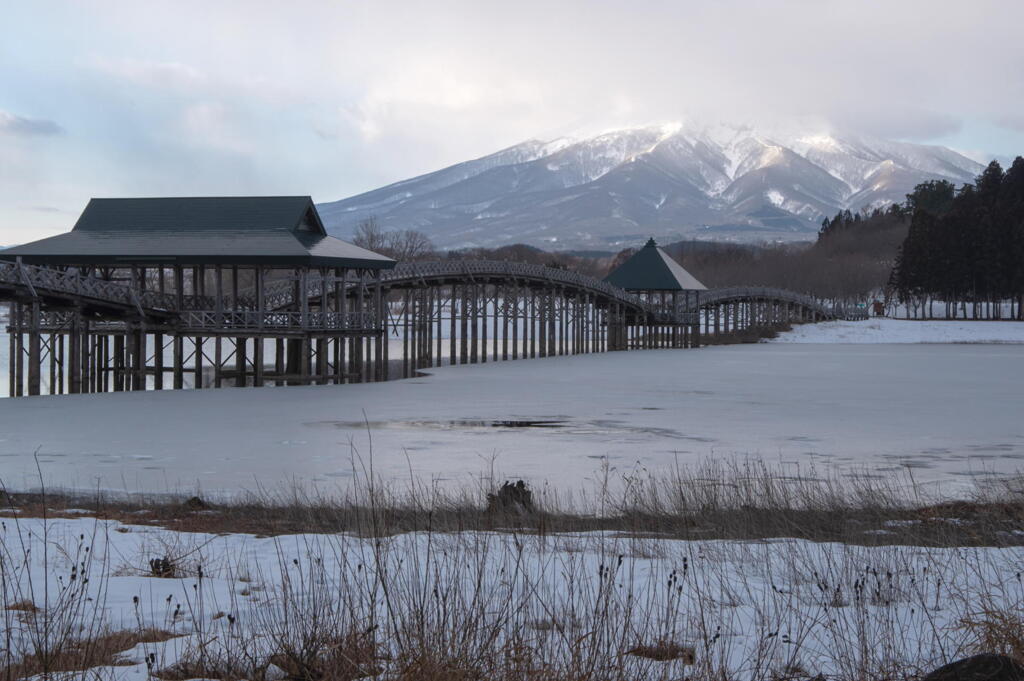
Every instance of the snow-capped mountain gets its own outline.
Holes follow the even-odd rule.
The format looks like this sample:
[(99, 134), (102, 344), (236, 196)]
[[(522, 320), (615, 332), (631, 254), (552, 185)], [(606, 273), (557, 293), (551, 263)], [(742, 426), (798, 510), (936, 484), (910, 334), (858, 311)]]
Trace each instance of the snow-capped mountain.
[(765, 132), (746, 126), (676, 124), (616, 130), (581, 139), (531, 140), (487, 156), (318, 207), (329, 232), (348, 239), (360, 222), (373, 215), (385, 229), (415, 229), (425, 233), (441, 248), (527, 243), (547, 248), (613, 250), (652, 236), (667, 240), (693, 237), (743, 240), (808, 239), (816, 232), (822, 219), (844, 209), (857, 210), (901, 201), (916, 184), (933, 178), (969, 183), (983, 166), (947, 148), (889, 141), (853, 133)]

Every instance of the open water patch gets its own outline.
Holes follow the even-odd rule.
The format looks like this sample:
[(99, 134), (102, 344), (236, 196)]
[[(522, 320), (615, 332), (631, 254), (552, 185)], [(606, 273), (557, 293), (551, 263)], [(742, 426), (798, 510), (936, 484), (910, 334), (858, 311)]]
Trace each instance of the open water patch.
[(309, 427), (331, 427), (344, 430), (363, 429), (377, 430), (386, 429), (426, 429), (449, 430), (496, 429), (550, 429), (565, 428), (572, 424), (566, 419), (454, 419), (450, 420), (405, 420), (383, 421), (319, 421), (303, 423)]

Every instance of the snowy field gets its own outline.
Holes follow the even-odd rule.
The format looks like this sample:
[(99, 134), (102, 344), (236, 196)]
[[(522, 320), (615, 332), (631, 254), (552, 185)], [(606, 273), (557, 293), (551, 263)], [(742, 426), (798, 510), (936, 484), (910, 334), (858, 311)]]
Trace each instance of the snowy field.
[(0, 401), (0, 476), (11, 489), (37, 486), (36, 450), (48, 483), (80, 488), (214, 493), (299, 482), (329, 490), (349, 484), (355, 471), (371, 470), (385, 479), (431, 481), (457, 486), (473, 483), (483, 474), (572, 488), (593, 485), (606, 461), (616, 475), (648, 473), (710, 457), (760, 457), (781, 465), (829, 464), (866, 470), (881, 477), (912, 469), (917, 480), (964, 480), (988, 472), (1015, 473), (1024, 459), (1024, 421), (1020, 419), (1024, 373), (1024, 345), (794, 344), (782, 343), (604, 354), (442, 368), (415, 379), (363, 385), (39, 397)]
[[(727, 678), (739, 681), (784, 678), (893, 678), (928, 670), (977, 649), (977, 631), (964, 624), (1019, 612), (1024, 602), (1020, 578), (1024, 557), (1021, 548), (971, 548), (869, 547), (790, 540), (739, 542), (622, 538), (609, 535), (404, 534), (377, 540), (343, 535), (294, 535), (268, 539), (242, 535), (181, 534), (157, 528), (81, 518), (50, 521), (6, 518), (1, 536), (6, 578), (2, 586), (5, 602), (45, 606), (44, 583), (50, 586), (49, 634), (42, 634), (42, 617), (15, 610), (2, 611), (14, 659), (32, 654), (33, 643), (74, 631), (161, 629), (176, 637), (163, 643), (142, 643), (120, 656), (129, 664), (96, 669), (94, 679), (146, 679), (184, 659), (222, 667), (233, 658), (244, 678), (281, 678), (279, 668), (263, 674), (271, 654), (318, 641), (326, 655), (334, 641), (350, 632), (371, 632), (380, 657), (366, 661), (393, 672), (419, 656), (453, 654), (455, 663), (478, 669), (482, 675), (429, 678), (531, 678), (528, 674), (499, 675), (513, 661), (550, 671), (567, 668), (571, 656), (587, 664), (626, 672), (597, 678)], [(693, 659), (656, 663), (623, 652), (665, 641), (693, 650)], [(154, 577), (148, 561), (168, 557), (174, 566), (175, 577)], [(213, 676), (212, 669), (192, 667), (183, 678)]]
[(792, 330), (781, 334), (770, 342), (783, 343), (902, 343), (1024, 343), (1024, 322), (1002, 321), (921, 321), (880, 318), (872, 318), (864, 321), (838, 321), (794, 326)]

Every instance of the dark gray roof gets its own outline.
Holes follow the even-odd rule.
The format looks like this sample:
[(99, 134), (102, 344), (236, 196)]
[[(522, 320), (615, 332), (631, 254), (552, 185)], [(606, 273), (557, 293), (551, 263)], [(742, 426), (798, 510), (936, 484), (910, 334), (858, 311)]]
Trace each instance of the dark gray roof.
[(605, 281), (626, 290), (633, 291), (657, 291), (706, 290), (705, 286), (689, 273), (657, 245), (654, 239), (650, 239), (645, 246), (605, 278)]
[(135, 264), (226, 264), (379, 268), (389, 269), (396, 263), (389, 258), (327, 235), (310, 196), (292, 197), (208, 197), (117, 199), (92, 199), (70, 232), (0, 251), (0, 259), (12, 260), (19, 256), (27, 263), (100, 265)]

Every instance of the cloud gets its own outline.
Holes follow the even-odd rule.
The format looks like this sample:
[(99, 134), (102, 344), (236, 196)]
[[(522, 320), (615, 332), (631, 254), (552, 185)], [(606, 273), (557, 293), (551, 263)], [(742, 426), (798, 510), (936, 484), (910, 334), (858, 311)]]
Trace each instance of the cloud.
[(75, 131), (57, 155), (30, 136), (59, 134), (61, 125), (0, 112), (0, 229), (15, 230), (29, 212), (6, 215), (5, 205), (81, 205), (91, 195), (182, 193), (310, 193), (320, 201), (341, 198), (534, 138), (551, 139), (575, 132), (683, 119), (771, 126), (801, 120), (881, 136), (975, 149), (977, 157), (1024, 152), (1024, 70), (1024, 44), (1017, 35), (1024, 20), (1024, 3), (984, 0), (956, 4), (917, 0), (884, 3), (841, 0), (720, 0), (716, 2), (589, 0), (520, 0), (503, 3), (458, 0), (301, 3), (301, 12), (271, 0), (154, 0), (144, 3), (55, 1), (51, 3), (18, 3), (0, 24), (2, 106), (13, 112), (60, 112), (60, 124)]
[(160, 90), (171, 90), (181, 92), (195, 92), (203, 89), (209, 85), (209, 77), (194, 67), (175, 61), (158, 61), (130, 58), (109, 58), (96, 56), (91, 59), (91, 66), (101, 72), (130, 83)]
[(1000, 127), (1019, 132), (1024, 132), (1024, 113), (1013, 112), (1015, 113), (1002, 114), (996, 117), (995, 122)]
[(50, 136), (62, 134), (64, 131), (62, 127), (50, 120), (24, 117), (0, 110), (0, 134), (26, 137), (35, 136)]
[(945, 113), (934, 111), (926, 111), (902, 107), (866, 107), (856, 112), (846, 111), (831, 115), (833, 121), (849, 129), (871, 134), (884, 138), (924, 142), (954, 135), (962, 130), (963, 122), (961, 118)]
[(213, 149), (235, 153), (246, 153), (254, 150), (254, 146), (239, 133), (241, 127), (234, 122), (227, 106), (219, 102), (202, 101), (188, 106), (184, 111), (182, 118), (182, 128), (186, 141), (190, 144), (203, 145)]

